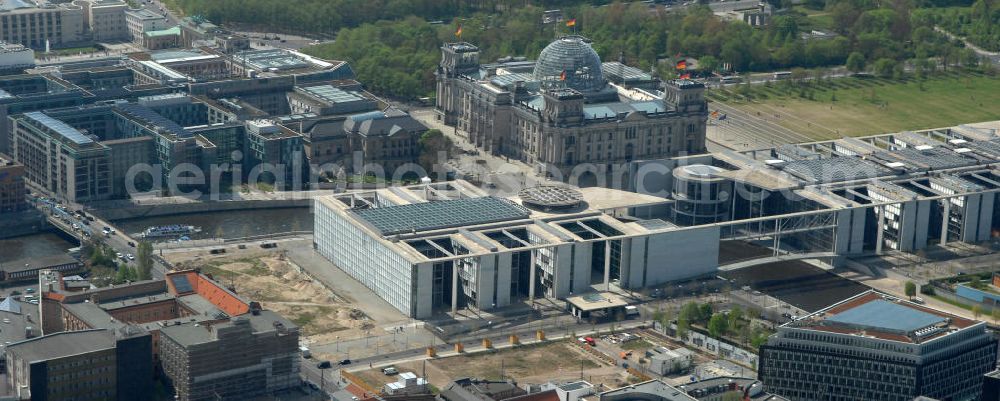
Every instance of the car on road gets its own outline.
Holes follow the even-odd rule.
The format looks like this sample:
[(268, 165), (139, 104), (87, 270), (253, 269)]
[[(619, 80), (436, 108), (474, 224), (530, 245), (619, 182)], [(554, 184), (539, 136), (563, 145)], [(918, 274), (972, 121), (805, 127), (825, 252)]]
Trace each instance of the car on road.
[(116, 255), (117, 258), (121, 259), (125, 259), (123, 254), (121, 252), (117, 252)]
[(131, 261), (131, 260), (135, 260), (135, 258), (133, 254), (130, 253), (126, 255), (127, 259)]
[(338, 365), (344, 366), (345, 365), (349, 365), (353, 362), (349, 359), (344, 359), (340, 361), (339, 360)]
[(130, 240), (127, 244), (129, 245), (127, 246), (134, 247), (132, 248), (136, 247), (135, 243), (131, 241)]
[[(331, 368), (332, 365), (331, 365), (330, 361), (322, 361), (318, 363), (317, 364), (317, 368), (320, 369), (326, 369)], [(340, 364), (343, 365), (343, 363)]]

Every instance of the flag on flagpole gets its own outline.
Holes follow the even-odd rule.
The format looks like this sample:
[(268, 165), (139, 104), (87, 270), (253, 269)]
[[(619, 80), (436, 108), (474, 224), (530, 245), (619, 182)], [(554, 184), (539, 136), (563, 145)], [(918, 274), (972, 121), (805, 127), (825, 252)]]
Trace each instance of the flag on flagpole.
[(718, 118), (721, 122), (721, 120), (725, 120), (727, 117), (727, 115), (725, 114), (723, 114)]
[(691, 74), (690, 73), (686, 73), (679, 76), (680, 79), (689, 79), (691, 78)]
[(560, 80), (563, 81), (565, 81), (567, 78), (567, 74), (565, 70), (563, 70), (560, 76)]
[(716, 111), (712, 111), (710, 115), (711, 115), (712, 118), (717, 118), (719, 117), (719, 113), (716, 109)]
[(685, 70), (686, 68), (686, 60), (682, 59), (678, 61), (677, 62), (675, 66), (677, 70)]
[(461, 24), (459, 24), (457, 29), (455, 33), (455, 36), (459, 38), (461, 37), (463, 30), (463, 28)]
[(566, 26), (569, 27), (574, 27), (576, 24), (576, 19), (574, 18), (573, 19), (569, 19), (566, 23)]

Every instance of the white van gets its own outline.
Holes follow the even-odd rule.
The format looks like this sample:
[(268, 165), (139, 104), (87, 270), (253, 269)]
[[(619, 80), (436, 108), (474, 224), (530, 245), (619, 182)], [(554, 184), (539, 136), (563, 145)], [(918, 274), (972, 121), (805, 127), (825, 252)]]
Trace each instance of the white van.
[(629, 305), (625, 307), (625, 311), (626, 317), (636, 317), (640, 316), (640, 312), (637, 306)]
[(311, 358), (311, 353), (310, 349), (306, 346), (300, 346), (299, 349), (301, 354), (303, 358), (307, 358), (305, 359)]

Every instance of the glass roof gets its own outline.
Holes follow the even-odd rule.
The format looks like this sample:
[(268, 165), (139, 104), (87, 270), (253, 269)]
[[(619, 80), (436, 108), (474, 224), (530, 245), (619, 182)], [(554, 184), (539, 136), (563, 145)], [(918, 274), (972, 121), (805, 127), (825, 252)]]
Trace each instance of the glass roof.
[(302, 90), (316, 97), (332, 103), (341, 103), (366, 100), (354, 92), (348, 92), (330, 85), (318, 85), (301, 88)]
[(845, 311), (826, 319), (827, 321), (862, 328), (879, 329), (892, 332), (908, 333), (949, 320), (947, 318), (895, 303), (879, 299), (861, 305)]
[(78, 145), (84, 145), (94, 143), (94, 141), (76, 129), (61, 121), (53, 118), (41, 112), (28, 112), (25, 116), (60, 135)]
[(536, 63), (533, 73), (534, 80), (541, 82), (544, 87), (568, 87), (582, 91), (593, 91), (600, 90), (605, 85), (600, 58), (590, 45), (588, 40), (581, 36), (573, 35), (560, 38), (551, 43), (542, 50)]

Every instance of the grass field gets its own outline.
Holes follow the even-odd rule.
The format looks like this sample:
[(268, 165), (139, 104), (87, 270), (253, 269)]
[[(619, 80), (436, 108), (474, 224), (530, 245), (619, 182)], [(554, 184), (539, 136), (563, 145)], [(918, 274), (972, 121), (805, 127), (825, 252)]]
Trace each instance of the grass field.
[[(845, 136), (857, 136), (942, 127), (1000, 119), (1000, 78), (973, 72), (946, 72), (932, 76), (922, 83), (912, 77), (899, 80), (873, 77), (855, 77), (827, 79), (817, 83), (808, 82), (797, 85), (788, 81), (766, 85), (756, 85), (750, 88), (728, 88), (711, 92), (709, 98), (714, 101), (719, 101), (816, 139), (833, 139)], [(749, 101), (740, 95), (747, 93), (752, 97)]]

